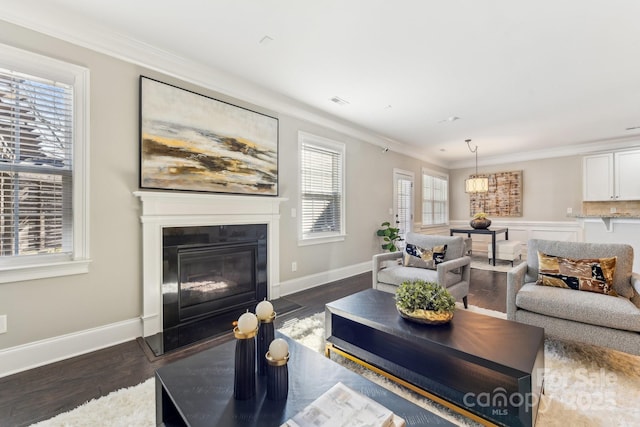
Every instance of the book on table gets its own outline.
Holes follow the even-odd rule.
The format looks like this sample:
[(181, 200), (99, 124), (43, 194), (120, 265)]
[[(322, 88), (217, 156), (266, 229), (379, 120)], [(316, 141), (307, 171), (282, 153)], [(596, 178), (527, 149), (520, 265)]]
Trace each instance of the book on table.
[(405, 426), (404, 420), (385, 407), (374, 400), (355, 391), (339, 382), (280, 427), (332, 427), (336, 426), (353, 427), (401, 427)]

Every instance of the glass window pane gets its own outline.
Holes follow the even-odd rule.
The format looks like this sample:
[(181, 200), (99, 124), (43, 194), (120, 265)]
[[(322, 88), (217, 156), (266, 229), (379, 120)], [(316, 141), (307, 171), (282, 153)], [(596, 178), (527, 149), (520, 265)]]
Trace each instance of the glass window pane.
[(343, 151), (327, 144), (315, 140), (311, 137), (301, 136), (300, 152), (301, 206), (301, 238), (317, 237), (325, 235), (332, 235), (343, 234), (343, 219), (344, 215), (343, 208)]

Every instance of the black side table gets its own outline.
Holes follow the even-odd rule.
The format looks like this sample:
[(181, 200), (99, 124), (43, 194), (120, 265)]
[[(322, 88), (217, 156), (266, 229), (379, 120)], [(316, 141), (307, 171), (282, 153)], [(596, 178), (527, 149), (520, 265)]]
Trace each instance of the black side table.
[(483, 234), (492, 236), (492, 246), (493, 264), (495, 267), (496, 257), (496, 234), (505, 233), (505, 240), (508, 240), (508, 228), (496, 228), (492, 229), (490, 228), (484, 229), (462, 228), (450, 228), (450, 236), (454, 236), (454, 233), (465, 234), (469, 237), (471, 237), (471, 234)]

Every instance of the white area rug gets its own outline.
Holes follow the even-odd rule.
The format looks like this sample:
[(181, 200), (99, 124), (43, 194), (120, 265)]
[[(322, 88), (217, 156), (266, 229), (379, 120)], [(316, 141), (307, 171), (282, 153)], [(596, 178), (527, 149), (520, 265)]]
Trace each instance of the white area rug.
[[(513, 268), (510, 261), (500, 260), (496, 260), (496, 265), (494, 266), (490, 263), (486, 254), (481, 255), (472, 255), (471, 268), (482, 270), (496, 271), (501, 272), (507, 272)], [(513, 264), (514, 267), (521, 263), (527, 261), (525, 260), (516, 259)]]
[[(546, 340), (545, 345), (545, 392), (540, 405), (537, 427), (598, 426), (614, 426), (625, 427), (640, 426), (640, 357), (602, 348), (551, 340)], [(155, 425), (155, 394), (154, 379), (149, 379), (143, 383), (127, 389), (119, 390), (99, 399), (93, 400), (71, 411), (34, 425), (32, 427), (83, 427), (87, 426), (140, 427)], [(339, 356), (332, 355), (332, 359), (411, 401), (459, 425), (466, 426), (480, 425), (446, 408), (393, 383), (385, 378)], [(324, 352), (324, 313), (318, 313), (311, 316), (286, 322), (280, 331), (317, 352)], [(471, 311), (504, 318), (505, 313), (469, 306)]]
[(155, 379), (151, 378), (135, 386), (118, 390), (98, 399), (94, 399), (70, 411), (49, 419), (32, 425), (32, 427), (87, 427), (91, 426), (110, 427), (150, 427), (155, 426)]

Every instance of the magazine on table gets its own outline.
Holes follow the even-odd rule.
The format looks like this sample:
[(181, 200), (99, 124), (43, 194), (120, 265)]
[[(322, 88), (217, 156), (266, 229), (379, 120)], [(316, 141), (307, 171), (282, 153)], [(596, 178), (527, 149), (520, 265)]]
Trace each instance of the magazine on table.
[(357, 392), (339, 382), (309, 405), (285, 423), (281, 427), (399, 427), (405, 426), (404, 420), (382, 405), (372, 399)]

